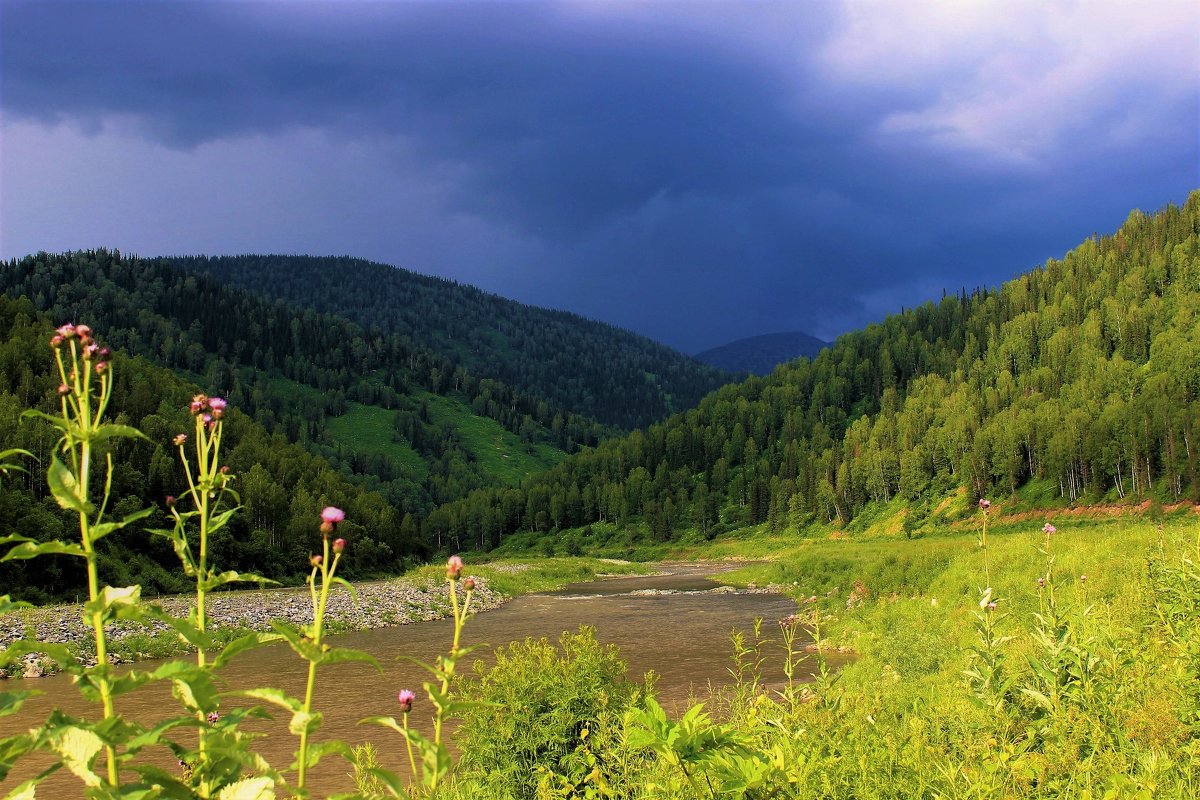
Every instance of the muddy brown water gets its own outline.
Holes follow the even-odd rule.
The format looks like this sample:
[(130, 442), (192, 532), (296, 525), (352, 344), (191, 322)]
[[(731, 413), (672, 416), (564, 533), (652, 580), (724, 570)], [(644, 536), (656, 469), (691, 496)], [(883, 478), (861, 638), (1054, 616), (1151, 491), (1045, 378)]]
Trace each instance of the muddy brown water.
[[(751, 632), (756, 619), (764, 620), (763, 631), (775, 635), (775, 621), (796, 611), (793, 601), (776, 594), (710, 592), (721, 584), (705, 576), (714, 574), (714, 565), (662, 564), (664, 574), (613, 578), (572, 585), (560, 591), (520, 596), (500, 608), (472, 618), (465, 629), (463, 644), (488, 643), (468, 660), (490, 662), (490, 649), (528, 638), (557, 637), (587, 624), (595, 628), (598, 640), (618, 646), (632, 680), (654, 670), (659, 701), (677, 711), (693, 697), (706, 697), (710, 689), (730, 684), (731, 631)], [(398, 714), (396, 695), (401, 688), (415, 689), (419, 698), (410, 720), (419, 728), (428, 725), (429, 706), (420, 688), (427, 674), (401, 657), (406, 656), (431, 662), (449, 646), (453, 628), (449, 619), (338, 635), (329, 639), (332, 645), (367, 650), (383, 664), (382, 674), (365, 664), (351, 663), (327, 666), (317, 674), (316, 707), (324, 713), (324, 722), (314, 740), (339, 739), (354, 744), (373, 741), (385, 766), (401, 771), (405, 759), (401, 738), (390, 730), (358, 724), (365, 716)], [(221, 674), (231, 690), (273, 685), (297, 697), (303, 694), (307, 666), (288, 647), (275, 645), (239, 656)], [(0, 738), (41, 723), (54, 707), (78, 717), (95, 717), (96, 707), (83, 701), (67, 676), (5, 681), (0, 689), (35, 689), (44, 693), (27, 702), (19, 715), (0, 718)], [(151, 686), (118, 698), (117, 709), (124, 716), (147, 723), (175, 713), (178, 707), (165, 686)], [(277, 768), (292, 761), (297, 739), (286, 732), (286, 714), (271, 722), (257, 723), (265, 736), (258, 749)], [(315, 797), (353, 788), (349, 765), (333, 756), (322, 762), (309, 779)], [(79, 781), (61, 771), (38, 789), (38, 798), (76, 798), (82, 795)], [(0, 787), (1, 795), (50, 762), (26, 759)], [(774, 651), (764, 677), (769, 684), (782, 681), (780, 651)], [(146, 758), (166, 767), (175, 762), (162, 747), (157, 754), (146, 753)], [(460, 671), (473, 671), (470, 663), (460, 665)]]

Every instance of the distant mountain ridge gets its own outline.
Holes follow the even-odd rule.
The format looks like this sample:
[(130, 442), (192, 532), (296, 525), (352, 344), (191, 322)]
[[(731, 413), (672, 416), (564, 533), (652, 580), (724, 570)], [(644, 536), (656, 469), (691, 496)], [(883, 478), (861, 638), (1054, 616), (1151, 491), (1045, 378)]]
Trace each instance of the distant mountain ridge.
[(735, 373), (749, 373), (762, 376), (768, 375), (779, 365), (803, 356), (811, 358), (832, 344), (802, 332), (784, 332), (747, 337), (695, 354), (693, 358), (716, 368)]
[(463, 284), (357, 258), (271, 255), (165, 257), (174, 268), (209, 275), (221, 282), (319, 312), (338, 315), (364, 326), (403, 336), (479, 376), (493, 378), (567, 412), (571, 412), (626, 431), (666, 419), (670, 414), (692, 408), (706, 395), (735, 377), (639, 334), (568, 312), (527, 305)]

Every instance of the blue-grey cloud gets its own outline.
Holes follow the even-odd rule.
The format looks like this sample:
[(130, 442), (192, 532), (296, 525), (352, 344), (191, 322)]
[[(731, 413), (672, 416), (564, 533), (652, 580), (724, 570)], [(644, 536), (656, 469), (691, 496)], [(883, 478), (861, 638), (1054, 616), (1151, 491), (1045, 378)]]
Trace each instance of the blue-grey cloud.
[[(104, 231), (123, 241), (79, 242), (167, 252), (201, 249), (348, 252), (473, 282), (497, 292), (618, 322), (690, 350), (765, 331), (799, 329), (829, 336), (950, 288), (994, 283), (1121, 221), (1130, 208), (1180, 200), (1198, 181), (1196, 75), (1166, 80), (1132, 69), (1118, 81), (1106, 61), (1065, 48), (1078, 15), (1021, 8), (1037, 35), (1026, 42), (1008, 28), (1003, 9), (934, 15), (906, 4), (778, 4), (600, 5), (460, 3), (5, 3), (0, 9), (1, 106), (11, 142), (1, 157), (5, 195), (38, 197), (38, 202), (3, 215), (4, 255), (62, 240), (64, 225)], [(13, 163), (16, 158), (63, 159), (50, 144), (74, 150), (77, 178), (105, 187), (105, 207), (55, 216), (57, 189), (37, 179), (54, 171)], [(1123, 21), (1123, 47), (1163, 51), (1159, 27)], [(140, 153), (161, 167), (126, 187), (112, 165), (136, 165)], [(248, 196), (264, 198), (259, 212), (233, 215)], [(1167, 4), (1175, 16), (1197, 17), (1183, 5)]]

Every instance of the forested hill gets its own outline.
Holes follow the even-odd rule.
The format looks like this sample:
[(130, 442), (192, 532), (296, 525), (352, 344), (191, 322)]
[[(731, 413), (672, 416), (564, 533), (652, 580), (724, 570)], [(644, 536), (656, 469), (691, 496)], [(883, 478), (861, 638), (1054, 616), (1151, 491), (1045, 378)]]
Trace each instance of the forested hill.
[(769, 374), (779, 365), (799, 357), (813, 357), (831, 344), (803, 332), (791, 332), (760, 335), (741, 339), (695, 354), (696, 359), (723, 370), (736, 373), (748, 373), (761, 376)]
[(210, 276), (186, 273), (161, 260), (142, 260), (100, 250), (56, 255), (43, 253), (4, 263), (0, 269), (0, 291), (11, 297), (26, 296), (56, 321), (84, 321), (104, 333), (113, 348), (143, 356), (198, 383), (206, 392), (223, 395), (261, 424), (324, 457), (407, 512), (422, 516), (435, 504), (463, 496), (471, 489), (494, 484), (512, 484), (556, 462), (568, 451), (596, 443), (607, 430), (598, 423), (557, 409), (494, 380), (479, 377), (401, 336), (367, 328), (338, 317), (298, 308), (223, 284)]
[(415, 344), (435, 351), (478, 376), (492, 377), (561, 408), (627, 431), (661, 421), (674, 412), (694, 407), (705, 394), (734, 379), (732, 375), (715, 369), (643, 336), (573, 314), (525, 305), (471, 287), (360, 259), (265, 255), (169, 258), (179, 268), (212, 275), (230, 284), (409, 337)]
[[(581, 526), (595, 538), (632, 525), (654, 539), (710, 534), (723, 527), (765, 522), (773, 529), (801, 528), (814, 522), (851, 526), (880, 513), (900, 520), (910, 535), (936, 523), (947, 506), (962, 509), (979, 496), (1048, 503), (1194, 498), (1200, 490), (1197, 466), (1200, 411), (1200, 191), (1180, 207), (1171, 206), (1151, 216), (1135, 211), (1115, 235), (1087, 240), (1065, 256), (993, 290), (946, 297), (842, 337), (813, 361), (801, 360), (706, 397), (698, 408), (565, 461), (520, 489), (484, 491), (435, 511), (427, 525), (449, 533), (482, 526), (493, 544), (518, 529), (547, 533)], [(577, 546), (582, 531), (568, 534)]]
[[(357, 576), (394, 572), (429, 555), (418, 537), (417, 524), (378, 495), (352, 483), (323, 459), (269, 432), (231, 404), (225, 423), (222, 463), (231, 467), (243, 509), (208, 545), (225, 568), (258, 573), (283, 580), (307, 574), (310, 553), (320, 551), (320, 535), (313, 522), (326, 504), (346, 509), (348, 518), (338, 531), (352, 542), (344, 562)], [(112, 420), (140, 428), (149, 440), (115, 439), (111, 515), (118, 519), (149, 506), (157, 509), (152, 517), (98, 543), (103, 580), (113, 585), (141, 584), (145, 593), (186, 591), (192, 585), (180, 571), (171, 543), (148, 535), (143, 529), (172, 527), (163, 502), (168, 495), (182, 495), (188, 484), (171, 438), (194, 428), (188, 402), (200, 389), (166, 370), (115, 352)], [(0, 449), (22, 448), (32, 453), (37, 461), (19, 460), (26, 471), (7, 475), (0, 490), (0, 534), (20, 533), (44, 541), (70, 538), (78, 516), (60, 508), (48, 491), (44, 475), (60, 432), (40, 420), (20, 418), (26, 408), (58, 413), (58, 378), (49, 342), (54, 329), (51, 318), (37, 313), (29, 300), (0, 298)], [(86, 586), (82, 559), (52, 557), (0, 563), (0, 587), (17, 597), (38, 601), (79, 599), (62, 593)], [(104, 328), (94, 330), (103, 345), (111, 343)]]

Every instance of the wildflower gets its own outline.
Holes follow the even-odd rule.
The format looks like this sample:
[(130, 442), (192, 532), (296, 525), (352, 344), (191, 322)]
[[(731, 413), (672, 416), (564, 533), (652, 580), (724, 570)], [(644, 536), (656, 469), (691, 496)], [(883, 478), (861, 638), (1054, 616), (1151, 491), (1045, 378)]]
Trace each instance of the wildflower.
[(193, 398), (190, 404), (191, 413), (196, 414), (200, 414), (207, 407), (208, 399), (206, 395), (202, 394), (196, 394)]
[(981, 498), (978, 503), (980, 509), (986, 511), (990, 509), (991, 505), (990, 501), (984, 498)]
[(333, 552), (338, 554), (342, 553), (345, 549), (346, 545), (346, 540), (343, 538), (338, 538), (334, 540), (332, 546)]
[(215, 725), (219, 721), (220, 717), (219, 713), (215, 711), (207, 713), (207, 720), (210, 725)]
[(415, 693), (407, 688), (399, 692), (397, 697), (402, 713), (408, 714), (411, 711), (415, 697)]
[(223, 399), (214, 397), (209, 399), (209, 408), (211, 409), (213, 418), (217, 419), (221, 419), (227, 406), (227, 402)]
[(99, 350), (99, 346), (94, 343), (90, 343), (83, 347), (82, 358), (86, 361), (92, 360)]
[(1043, 526), (1042, 530), (1045, 534), (1050, 535), (1056, 533), (1056, 527), (1048, 522)]
[(58, 387), (57, 392), (60, 396), (65, 396), (71, 392), (71, 387), (64, 383)]
[(222, 465), (218, 470), (221, 475), (228, 475), (230, 472), (230, 467), (227, 465)]
[(320, 530), (322, 534), (327, 535), (333, 532), (337, 524), (343, 521), (345, 517), (344, 513), (341, 509), (330, 506), (324, 508), (321, 512), (321, 516), (322, 522), (320, 526)]
[(457, 580), (461, 574), (464, 566), (462, 558), (457, 555), (453, 555), (448, 559), (447, 566), (447, 575), (450, 580)]
[(469, 576), (464, 582), (464, 587), (466, 591), (473, 591), (476, 586), (476, 582), (474, 576)]
[(991, 612), (997, 610), (997, 603), (993, 601), (987, 604), (986, 607), (987, 611)]
[(165, 504), (169, 507), (173, 507), (176, 505), (177, 501), (176, 497), (172, 495), (167, 495), (165, 499)]
[(322, 563), (323, 559), (322, 555), (316, 554), (318, 555), (310, 555), (310, 564), (314, 567), (319, 567)]
[(94, 367), (96, 374), (103, 375), (107, 370), (108, 366), (107, 362), (101, 361), (96, 363)]
[(207, 413), (202, 415), (202, 419), (203, 423), (207, 426), (211, 426), (213, 419), (212, 415)]
[(72, 324), (66, 324), (56, 329), (56, 335), (62, 337), (63, 340), (73, 339), (76, 334), (75, 326)]
[(91, 338), (92, 333), (92, 329), (88, 326), (84, 324), (74, 326), (74, 333), (81, 339)]
[(1080, 576), (1080, 580), (1081, 584), (1086, 584), (1087, 580), (1087, 578), (1086, 574), (1084, 574)]
[(183, 433), (179, 433), (172, 440), (174, 445), (178, 447), (183, 445), (187, 440), (187, 435)]
[(99, 358), (107, 360), (111, 357), (111, 350), (107, 347), (103, 347), (96, 353)]
[(56, 349), (60, 348), (64, 341), (64, 337), (61, 335), (56, 333), (50, 340), (50, 344), (52, 348)]
[(1037, 584), (1039, 588), (1044, 588), (1046, 584), (1046, 579), (1043, 577), (1039, 577), (1037, 580)]

